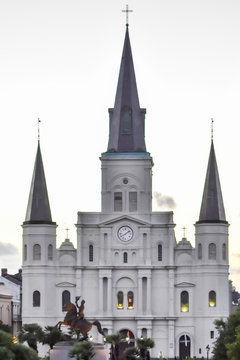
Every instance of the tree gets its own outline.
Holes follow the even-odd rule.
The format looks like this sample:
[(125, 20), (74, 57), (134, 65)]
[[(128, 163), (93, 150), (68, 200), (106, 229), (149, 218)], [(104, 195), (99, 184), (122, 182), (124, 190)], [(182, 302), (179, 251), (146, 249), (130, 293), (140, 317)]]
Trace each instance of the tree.
[(37, 360), (39, 359), (35, 351), (21, 344), (14, 344), (12, 341), (12, 336), (8, 333), (7, 333), (2, 330), (0, 330), (0, 359), (3, 360)]
[(116, 334), (107, 335), (105, 339), (105, 342), (110, 344), (111, 346), (111, 350), (110, 348), (111, 354), (111, 359), (116, 360), (118, 359), (119, 345), (122, 341), (124, 341), (122, 334), (118, 333), (114, 333)]
[(12, 329), (11, 326), (4, 324), (0, 319), (0, 329), (8, 333), (12, 333)]
[(127, 348), (124, 352), (124, 357), (128, 360), (132, 360), (137, 359), (146, 360), (150, 359), (149, 349), (153, 348), (155, 344), (154, 341), (150, 338), (137, 338), (136, 341), (136, 346), (131, 347)]
[(69, 356), (72, 357), (76, 356), (76, 359), (78, 360), (82, 359), (83, 360), (90, 360), (95, 354), (94, 348), (92, 343), (88, 341), (81, 341), (83, 342), (76, 343), (69, 353)]
[(37, 324), (33, 323), (31, 324), (24, 324), (21, 330), (18, 335), (18, 338), (21, 343), (25, 342), (26, 341), (31, 348), (38, 352), (37, 345), (37, 341), (42, 342), (43, 338), (43, 331), (41, 327)]
[(232, 359), (228, 357), (227, 350), (227, 345), (233, 344), (236, 340), (236, 332), (237, 328), (240, 324), (240, 309), (237, 309), (235, 313), (229, 316), (229, 317), (226, 321), (220, 320), (216, 320), (215, 323), (219, 335), (216, 341), (212, 352), (213, 354), (213, 359), (216, 360), (232, 360)]
[(240, 327), (239, 325), (236, 329), (236, 337), (234, 342), (226, 345), (227, 349), (227, 355), (229, 360), (239, 360), (240, 358)]
[(48, 344), (50, 347), (50, 349), (53, 349), (53, 346), (58, 342), (66, 339), (66, 338), (62, 332), (58, 327), (54, 326), (46, 326), (43, 332), (43, 334), (41, 342), (44, 344)]

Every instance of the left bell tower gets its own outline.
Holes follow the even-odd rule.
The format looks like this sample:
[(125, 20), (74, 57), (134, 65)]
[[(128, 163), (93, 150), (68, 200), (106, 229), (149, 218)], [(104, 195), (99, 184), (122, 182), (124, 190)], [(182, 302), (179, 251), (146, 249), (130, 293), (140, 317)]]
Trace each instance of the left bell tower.
[[(22, 311), (23, 323), (27, 323), (40, 322), (41, 314), (48, 312), (47, 305), (47, 297), (52, 289), (48, 289), (48, 284), (46, 280), (51, 274), (56, 257), (56, 223), (52, 221), (51, 213), (45, 176), (39, 139), (38, 144), (31, 185), (25, 220), (22, 225), (23, 229), (23, 270), (22, 274), (23, 278), (23, 306)], [(50, 308), (49, 313), (50, 316)]]

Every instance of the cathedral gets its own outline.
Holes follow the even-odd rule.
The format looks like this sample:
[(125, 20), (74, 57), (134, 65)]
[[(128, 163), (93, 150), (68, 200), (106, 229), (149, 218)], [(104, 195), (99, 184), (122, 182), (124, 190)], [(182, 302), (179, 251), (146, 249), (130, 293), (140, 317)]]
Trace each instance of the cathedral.
[[(100, 321), (105, 334), (120, 332), (133, 342), (135, 338), (142, 337), (152, 338), (156, 345), (151, 351), (151, 357), (156, 358), (160, 356), (171, 358), (188, 356), (209, 357), (217, 334), (214, 324), (215, 319), (225, 319), (229, 316), (230, 304), (228, 270), (228, 224), (226, 220), (213, 140), (211, 140), (209, 158), (199, 217), (195, 224), (195, 248), (185, 237), (177, 243), (174, 230), (173, 211), (152, 211), (152, 174), (153, 160), (145, 145), (145, 119), (146, 109), (140, 107), (129, 35), (129, 29), (127, 24), (114, 106), (109, 109), (109, 139), (106, 151), (102, 153), (100, 158), (102, 175), (101, 212), (78, 212), (76, 225), (77, 237), (77, 249), (68, 238), (57, 249), (56, 244), (56, 224), (52, 219), (39, 140), (25, 219), (23, 223), (23, 302), (22, 315), (23, 323), (37, 323), (42, 326), (54, 325), (65, 317), (63, 306), (70, 302), (74, 303), (77, 295), (85, 300), (85, 315), (87, 319)], [(91, 333), (95, 342), (103, 342), (103, 338), (93, 326)]]

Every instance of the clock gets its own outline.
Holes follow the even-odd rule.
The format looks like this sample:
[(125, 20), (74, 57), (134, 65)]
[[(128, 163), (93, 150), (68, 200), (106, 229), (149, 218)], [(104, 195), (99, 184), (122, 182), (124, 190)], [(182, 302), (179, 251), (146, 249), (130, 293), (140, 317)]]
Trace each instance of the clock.
[(117, 233), (119, 239), (123, 241), (130, 241), (133, 237), (133, 230), (128, 226), (123, 226), (121, 227), (120, 227)]

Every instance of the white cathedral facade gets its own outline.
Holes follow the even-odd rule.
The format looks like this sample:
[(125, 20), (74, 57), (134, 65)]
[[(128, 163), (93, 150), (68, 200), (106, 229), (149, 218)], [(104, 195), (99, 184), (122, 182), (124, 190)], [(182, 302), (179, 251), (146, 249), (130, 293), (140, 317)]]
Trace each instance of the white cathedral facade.
[[(195, 225), (196, 233), (195, 248), (184, 238), (177, 244), (174, 231), (173, 211), (152, 212), (152, 157), (146, 149), (144, 135), (145, 109), (140, 109), (128, 29), (127, 25), (114, 107), (109, 109), (110, 125), (108, 149), (101, 155), (102, 181), (102, 203), (101, 212), (79, 212), (76, 226), (77, 230), (77, 248), (67, 239), (56, 249), (56, 223), (52, 221), (40, 145), (38, 145), (26, 216), (23, 226), (23, 304), (22, 312), (23, 323), (37, 323), (42, 326), (53, 325), (64, 318), (63, 305), (81, 295), (86, 302), (85, 315), (87, 319), (100, 321), (105, 332), (109, 334), (119, 332), (130, 334), (130, 338), (149, 337), (154, 340), (155, 346), (151, 353), (152, 357), (164, 356), (169, 358), (191, 356), (206, 357), (206, 345), (210, 346), (210, 353), (217, 334), (213, 320), (221, 318), (225, 319), (229, 316), (230, 306), (228, 268), (228, 224), (226, 220), (213, 142), (211, 144), (209, 160), (201, 205), (200, 216)], [(102, 336), (93, 328), (92, 333), (94, 341), (103, 342)]]

